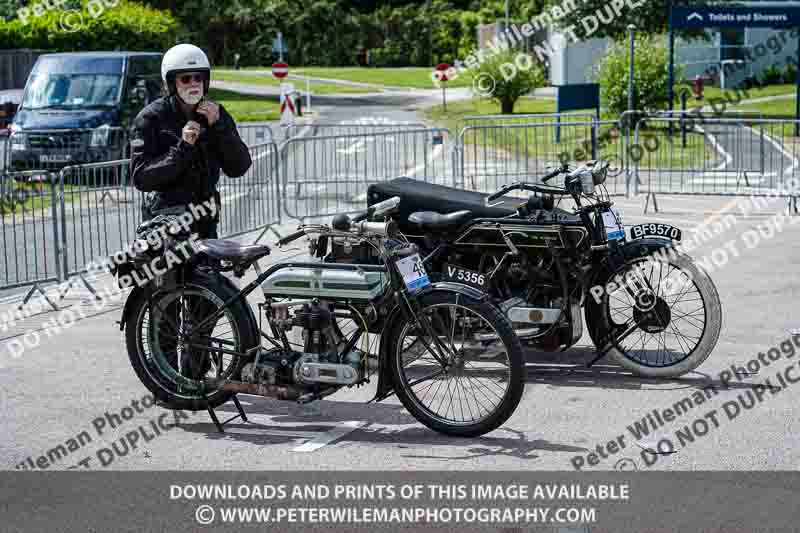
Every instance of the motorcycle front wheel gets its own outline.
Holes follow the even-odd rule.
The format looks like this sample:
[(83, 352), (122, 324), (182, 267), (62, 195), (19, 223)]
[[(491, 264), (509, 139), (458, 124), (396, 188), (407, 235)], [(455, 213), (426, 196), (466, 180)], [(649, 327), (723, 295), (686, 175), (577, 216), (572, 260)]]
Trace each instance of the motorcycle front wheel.
[(677, 377), (695, 369), (707, 359), (718, 341), (722, 322), (721, 304), (717, 290), (707, 273), (686, 254), (675, 253), (661, 259), (643, 257), (627, 262), (622, 269), (607, 280), (601, 298), (588, 294), (585, 312), (589, 334), (599, 351), (611, 342), (608, 357), (624, 368), (642, 377)]
[(431, 429), (451, 436), (474, 437), (487, 433), (501, 426), (513, 413), (520, 401), (524, 390), (525, 369), (521, 345), (506, 317), (492, 305), (455, 292), (437, 291), (420, 296), (417, 314), (426, 317), (430, 329), (403, 317), (394, 321), (387, 339), (390, 352), (389, 363), (396, 394), (407, 410), (418, 420)]

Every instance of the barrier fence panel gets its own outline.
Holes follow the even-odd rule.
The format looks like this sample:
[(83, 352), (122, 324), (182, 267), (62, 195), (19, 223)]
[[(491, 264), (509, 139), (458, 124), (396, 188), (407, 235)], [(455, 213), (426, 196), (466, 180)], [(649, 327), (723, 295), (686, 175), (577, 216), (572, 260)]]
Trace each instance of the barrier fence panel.
[(279, 188), (279, 174), (278, 170), (279, 158), (277, 146), (274, 142), (250, 146), (252, 166), (242, 177), (236, 178), (221, 176), (218, 186), (222, 203), (218, 231), (220, 237), (228, 238), (280, 223)]
[(307, 125), (297, 125), (292, 128), (292, 137), (296, 137), (303, 128), (308, 128), (307, 136), (329, 136), (352, 135), (362, 135), (376, 133), (382, 133), (398, 131), (419, 130), (428, 128), (424, 123), (418, 122), (403, 122), (387, 120), (376, 120), (364, 120), (351, 122), (329, 123), (321, 123), (317, 122)]
[(349, 135), (292, 138), (282, 147), (281, 160), (284, 212), (291, 218), (300, 219), (329, 216), (343, 212), (354, 212), (364, 209), (368, 185), (402, 176), (451, 185), (455, 171), (450, 131), (443, 129), (410, 129)]
[(600, 121), (592, 120), (584, 122), (544, 122), (525, 124), (467, 126), (459, 133), (460, 169), (459, 183), (463, 188), (484, 192), (492, 192), (513, 181), (524, 181), (535, 182), (553, 166), (563, 161), (571, 163), (599, 158), (611, 159), (616, 171), (614, 177), (609, 179), (607, 186), (612, 194), (624, 193), (623, 158), (624, 140), (615, 121)]
[(631, 153), (631, 158), (638, 185), (638, 192), (653, 194), (658, 193), (716, 195), (745, 195), (774, 194), (773, 190), (782, 188), (790, 177), (798, 177), (798, 159), (800, 152), (795, 135), (796, 120), (729, 118), (712, 118), (648, 117), (637, 121)]
[(461, 118), (458, 123), (458, 132), (467, 127), (488, 126), (529, 125), (534, 124), (566, 122), (590, 122), (596, 119), (595, 113), (579, 111), (574, 112), (552, 113), (538, 113), (506, 115), (502, 114), (496, 115), (472, 115)]
[(61, 237), (64, 248), (63, 269), (67, 276), (83, 273), (89, 264), (109, 256), (123, 249), (133, 241), (136, 228), (142, 219), (142, 195), (131, 183), (129, 171), (129, 160), (119, 160), (64, 168), (61, 174), (63, 179), (63, 193), (61, 197)]
[(265, 143), (273, 142), (276, 140), (274, 132), (270, 124), (265, 123), (261, 124), (246, 123), (242, 124), (237, 124), (237, 129), (241, 139), (248, 147), (252, 146), (261, 145)]
[(0, 243), (2, 247), (0, 262), (0, 288), (9, 288), (42, 283), (59, 279), (57, 224), (57, 208), (58, 174), (35, 172), (7, 172), (0, 175)]

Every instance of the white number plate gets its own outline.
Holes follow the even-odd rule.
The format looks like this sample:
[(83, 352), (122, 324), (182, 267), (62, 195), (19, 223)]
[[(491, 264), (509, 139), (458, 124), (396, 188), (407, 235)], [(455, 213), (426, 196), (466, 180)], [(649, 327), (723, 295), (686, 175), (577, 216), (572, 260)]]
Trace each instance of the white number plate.
[(428, 286), (430, 282), (419, 254), (414, 254), (401, 259), (396, 262), (399, 271), (403, 277), (405, 283), (410, 292)]
[(611, 208), (611, 209), (602, 213), (602, 216), (608, 241), (623, 239), (625, 238), (625, 233), (623, 224), (621, 222), (621, 215), (618, 210)]
[(52, 155), (44, 154), (40, 154), (40, 162), (67, 162), (71, 160), (71, 155), (67, 154), (56, 154)]

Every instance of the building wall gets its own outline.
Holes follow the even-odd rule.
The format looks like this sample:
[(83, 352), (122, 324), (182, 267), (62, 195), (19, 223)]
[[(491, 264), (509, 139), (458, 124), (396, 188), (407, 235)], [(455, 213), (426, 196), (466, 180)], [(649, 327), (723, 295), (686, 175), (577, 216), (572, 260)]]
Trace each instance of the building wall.
[(609, 44), (609, 40), (605, 38), (597, 39), (592, 39), (578, 43), (567, 43), (566, 37), (559, 33), (553, 33), (550, 37), (550, 45), (554, 52), (551, 60), (549, 82), (553, 85), (559, 85), (589, 83), (594, 81), (591, 72), (594, 67), (598, 64)]
[[(550, 36), (550, 45), (555, 52), (551, 60), (549, 82), (553, 85), (561, 85), (575, 83), (587, 83), (593, 81), (589, 72), (601, 59), (609, 43), (608, 39), (593, 39), (578, 43), (568, 43), (563, 34), (555, 33)], [(757, 76), (772, 64), (785, 65), (787, 56), (797, 57), (798, 38), (792, 38), (789, 30), (780, 30), (765, 28), (746, 28), (745, 33), (745, 42), (754, 60), (746, 65), (745, 74)], [(684, 64), (684, 79), (690, 80), (699, 75), (705, 75), (711, 65), (720, 66), (720, 36), (718, 31), (708, 30), (709, 42), (702, 39), (683, 39), (676, 36), (675, 45), (675, 64)], [(783, 31), (786, 42), (778, 35)], [(756, 47), (760, 45), (759, 51), (767, 53), (757, 54)], [(770, 42), (770, 37), (777, 37)]]

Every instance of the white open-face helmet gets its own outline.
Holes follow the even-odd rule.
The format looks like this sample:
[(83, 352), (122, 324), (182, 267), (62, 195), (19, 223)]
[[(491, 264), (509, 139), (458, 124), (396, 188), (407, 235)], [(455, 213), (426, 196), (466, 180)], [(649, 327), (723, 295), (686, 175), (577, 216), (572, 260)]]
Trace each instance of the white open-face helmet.
[(204, 83), (204, 94), (208, 93), (210, 78), (210, 63), (205, 53), (197, 46), (190, 44), (178, 44), (167, 51), (163, 57), (161, 67), (161, 73), (162, 79), (167, 86), (171, 95), (176, 93), (175, 75), (185, 72), (205, 72), (206, 76), (206, 80)]

